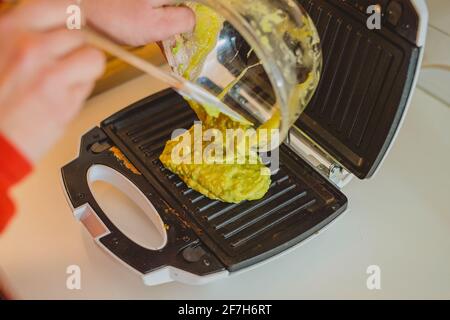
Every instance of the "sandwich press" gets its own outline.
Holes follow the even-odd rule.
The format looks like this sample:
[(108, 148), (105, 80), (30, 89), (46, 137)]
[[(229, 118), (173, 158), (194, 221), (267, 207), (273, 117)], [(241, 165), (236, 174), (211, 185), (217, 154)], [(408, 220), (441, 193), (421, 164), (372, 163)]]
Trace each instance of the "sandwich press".
[[(155, 285), (171, 281), (178, 281), (190, 284), (202, 284), (248, 270), (291, 250), (321, 230), (346, 210), (348, 201), (341, 190), (352, 178), (369, 179), (377, 172), (390, 149), (405, 117), (416, 83), (423, 55), (428, 19), (427, 7), (424, 0), (296, 0), (309, 12), (320, 34), (324, 61), (322, 77), (314, 97), (289, 134), (288, 138), (280, 147), (280, 168), (272, 178), (272, 184), (267, 195), (262, 200), (232, 204), (211, 200), (187, 187), (178, 177), (163, 167), (158, 158), (174, 130), (191, 127), (196, 117), (183, 98), (171, 89), (160, 92), (130, 106), (110, 117), (82, 137), (79, 157), (62, 168), (62, 175), (65, 192), (75, 217), (82, 223), (98, 245), (142, 277), (145, 284)], [(159, 248), (148, 248), (132, 240), (132, 236), (116, 226), (96, 201), (92, 191), (92, 184), (97, 181), (104, 181), (118, 188), (138, 205), (149, 217), (160, 232), (164, 242)], [(374, 4), (382, 14), (382, 26), (380, 30), (367, 28), (367, 7)]]

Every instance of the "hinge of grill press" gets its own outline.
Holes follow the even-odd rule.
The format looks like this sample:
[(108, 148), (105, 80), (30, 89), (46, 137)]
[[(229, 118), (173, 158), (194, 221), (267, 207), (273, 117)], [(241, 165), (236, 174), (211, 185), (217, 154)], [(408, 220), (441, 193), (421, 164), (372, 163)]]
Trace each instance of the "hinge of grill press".
[(314, 168), (318, 172), (337, 186), (341, 188), (347, 184), (352, 179), (353, 175), (334, 159), (322, 148), (305, 134), (297, 127), (293, 127), (291, 130), (286, 144), (294, 151)]

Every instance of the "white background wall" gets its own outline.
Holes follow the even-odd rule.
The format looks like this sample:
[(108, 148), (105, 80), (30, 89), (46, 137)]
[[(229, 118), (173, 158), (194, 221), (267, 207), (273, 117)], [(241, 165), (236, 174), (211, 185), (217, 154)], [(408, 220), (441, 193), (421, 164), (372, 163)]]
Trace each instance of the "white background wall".
[[(450, 0), (427, 0), (430, 13), (430, 20), (427, 45), (424, 60), (424, 68), (422, 71), (419, 85), (423, 90), (446, 103), (448, 105), (450, 105)], [(447, 70), (426, 67), (435, 65), (446, 66)]]

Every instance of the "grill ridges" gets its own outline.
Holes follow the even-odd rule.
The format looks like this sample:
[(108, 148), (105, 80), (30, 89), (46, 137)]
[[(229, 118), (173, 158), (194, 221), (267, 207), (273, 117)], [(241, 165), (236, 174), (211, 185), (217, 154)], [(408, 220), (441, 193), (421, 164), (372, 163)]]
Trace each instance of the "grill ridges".
[[(307, 192), (302, 193), (297, 195), (291, 198), (284, 202), (279, 203), (274, 207), (257, 216), (253, 219), (248, 219), (245, 221), (239, 221), (239, 223), (236, 223), (234, 227), (229, 230), (223, 235), (225, 239), (227, 239), (239, 233), (260, 221), (267, 218), (279, 210), (293, 203), (293, 202), (306, 196)], [(237, 222), (239, 220), (244, 220), (246, 214), (253, 212), (255, 210), (249, 210), (243, 215), (239, 215), (235, 220), (231, 221), (231, 220), (227, 221), (227, 224), (223, 224), (220, 228), (218, 225), (217, 229), (221, 229), (225, 227), (233, 222)]]
[(267, 196), (256, 204), (249, 207), (243, 210), (238, 211), (230, 217), (228, 217), (223, 221), (219, 223), (213, 223), (217, 231), (236, 221), (242, 218), (256, 210), (272, 202), (280, 197), (286, 193), (292, 190), (297, 186), (291, 185), (285, 189), (275, 192), (271, 190)]
[(310, 207), (318, 201), (315, 199), (313, 199), (300, 206), (297, 206), (292, 210), (283, 215), (279, 215), (276, 219), (268, 223), (263, 224), (261, 227), (256, 226), (255, 231), (247, 232), (246, 236), (235, 239), (233, 238), (231, 245), (235, 248), (242, 246), (251, 240), (265, 232), (269, 230), (274, 228), (286, 220)]
[[(141, 178), (145, 179), (155, 188), (156, 192), (148, 192), (154, 199), (172, 207), (173, 211), (160, 213), (162, 218), (168, 215), (177, 217), (183, 221), (184, 227), (191, 228), (230, 271), (236, 271), (271, 257), (296, 244), (321, 228), (345, 210), (347, 200), (343, 194), (310, 167), (285, 145), (280, 146), (280, 167), (272, 174), (272, 182), (268, 194), (262, 199), (255, 201), (245, 201), (239, 204), (225, 203), (210, 199), (191, 189), (177, 176), (164, 167), (159, 158), (165, 144), (175, 130), (188, 129), (197, 119), (185, 101), (170, 89), (145, 99), (133, 105), (104, 121), (101, 127), (142, 174)], [(191, 121), (186, 117), (176, 115), (190, 113)], [(158, 125), (163, 122), (168, 125), (162, 128)], [(171, 232), (178, 232), (175, 228), (170, 228)], [(149, 119), (158, 119), (153, 123)], [(139, 127), (138, 123), (146, 123)]]
[(381, 30), (369, 30), (366, 25), (367, 16), (360, 11), (361, 7), (353, 8), (349, 1), (327, 0), (299, 0), (309, 13), (320, 35), (323, 55), (323, 73), (317, 89), (310, 103), (296, 125), (348, 169), (362, 178), (370, 176), (378, 165), (392, 138), (392, 131), (397, 128), (399, 119), (398, 112), (403, 113), (408, 86), (412, 83), (410, 65), (417, 64), (418, 48), (390, 30), (387, 26), (383, 25)]
[[(160, 161), (159, 156), (167, 140), (169, 140), (173, 131), (180, 128), (188, 129), (196, 119), (194, 114), (185, 104), (173, 106), (164, 118), (164, 112), (160, 110), (155, 110), (156, 117), (149, 110), (146, 117), (140, 120), (145, 126), (137, 126), (133, 122), (121, 124), (119, 134), (121, 138), (127, 145), (131, 145), (146, 165), (154, 168), (153, 172), (158, 173), (158, 180), (168, 187), (181, 204), (190, 208), (191, 213), (214, 240), (221, 244), (222, 248), (232, 254), (246, 251), (253, 241), (258, 241), (281, 223), (294, 217), (298, 213), (306, 211), (310, 204), (318, 201), (309, 188), (293, 178), (286, 167), (282, 165), (276, 174), (272, 175), (272, 183), (268, 193), (262, 200), (232, 204), (209, 199), (203, 195), (191, 189), (177, 176), (164, 167)], [(156, 123), (151, 123), (150, 119), (155, 119)]]

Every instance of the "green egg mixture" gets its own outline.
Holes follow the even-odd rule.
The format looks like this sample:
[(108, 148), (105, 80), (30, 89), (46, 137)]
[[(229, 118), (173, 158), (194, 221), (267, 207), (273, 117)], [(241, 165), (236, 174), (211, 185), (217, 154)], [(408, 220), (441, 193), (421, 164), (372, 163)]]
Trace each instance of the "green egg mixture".
[[(203, 194), (209, 198), (231, 203), (238, 203), (245, 200), (254, 200), (261, 199), (267, 192), (271, 183), (270, 170), (263, 165), (259, 156), (254, 162), (250, 162), (250, 155), (244, 155), (245, 159), (245, 164), (215, 162), (214, 158), (214, 154), (211, 155), (212, 159), (199, 164), (195, 164), (194, 159), (195, 155), (194, 148), (195, 141), (194, 134), (194, 126), (187, 133), (176, 139), (168, 141), (160, 159), (166, 168), (175, 173), (191, 188)], [(211, 128), (222, 131), (222, 128), (230, 122), (229, 118), (221, 114), (219, 117), (201, 124), (203, 132)], [(190, 161), (175, 163), (172, 158), (172, 153), (179, 144), (182, 139), (187, 139), (189, 147), (180, 152), (182, 158), (189, 158)], [(239, 153), (234, 152), (230, 161), (234, 162)], [(224, 149), (223, 154), (223, 159), (230, 159)], [(201, 148), (205, 153), (207, 144), (203, 143)]]
[[(259, 200), (266, 194), (271, 184), (270, 170), (263, 164), (261, 158), (254, 150), (264, 148), (271, 145), (271, 130), (280, 128), (281, 117), (279, 109), (273, 114), (271, 119), (255, 130), (248, 125), (234, 121), (223, 114), (213, 106), (201, 106), (193, 101), (188, 101), (202, 123), (193, 126), (189, 131), (175, 139), (168, 141), (160, 159), (165, 167), (180, 177), (188, 186), (212, 199), (216, 199), (224, 202), (237, 203), (247, 200)], [(285, 63), (286, 67), (283, 71), (291, 81), (297, 81), (292, 90), (289, 105), (290, 114), (297, 118), (304, 109), (312, 96), (319, 81), (322, 61), (318, 35), (313, 31), (313, 22), (308, 16), (302, 16), (302, 26), (294, 25), (281, 10), (274, 10), (260, 2), (241, 2), (241, 0), (227, 0), (233, 2), (259, 18), (251, 22), (258, 25), (257, 34), (262, 45), (269, 51), (273, 51), (269, 36), (274, 33), (284, 35), (285, 46), (280, 52), (284, 54), (280, 60), (294, 62), (305, 67), (293, 72), (291, 63)], [(189, 6), (196, 12), (197, 24), (193, 33), (178, 39), (172, 49), (172, 54), (181, 60), (178, 64), (178, 72), (188, 79), (194, 81), (210, 52), (215, 48), (224, 20), (214, 11), (203, 5), (190, 2)], [(222, 137), (227, 137), (227, 129), (253, 130), (253, 138), (245, 138), (233, 144), (233, 148), (227, 148), (230, 141), (225, 140), (210, 152), (210, 143), (203, 141), (205, 137), (194, 134), (200, 129), (204, 132), (215, 129)], [(247, 68), (217, 96), (222, 100), (250, 68), (261, 65), (258, 63)], [(303, 48), (301, 55), (296, 54), (292, 55), (292, 50), (299, 50)], [(189, 161), (174, 161), (174, 154), (181, 158)], [(241, 145), (251, 146), (242, 150)], [(194, 161), (200, 157), (206, 161)], [(262, 128), (270, 131), (263, 132)], [(185, 146), (179, 149), (180, 144)], [(186, 56), (191, 57), (186, 61)], [(214, 144), (219, 144), (213, 139)], [(215, 153), (220, 153), (221, 158)], [(234, 137), (228, 140), (234, 141)], [(302, 74), (296, 73), (301, 70)]]
[[(271, 183), (270, 171), (262, 162), (259, 156), (250, 160), (251, 154), (243, 154), (246, 161), (242, 164), (237, 163), (236, 157), (243, 156), (235, 149), (228, 155), (225, 146), (221, 146), (223, 154), (222, 159), (229, 159), (231, 163), (222, 163), (225, 161), (215, 161), (213, 152), (209, 157), (209, 161), (201, 163), (194, 163), (195, 153), (195, 144), (199, 142), (195, 140), (194, 135), (195, 125), (188, 132), (173, 140), (168, 141), (163, 152), (159, 158), (165, 167), (177, 175), (191, 188), (203, 194), (209, 198), (231, 203), (237, 203), (247, 200), (259, 200), (267, 193)], [(195, 4), (194, 9), (197, 16), (197, 24), (193, 34), (196, 49), (190, 61), (183, 74), (185, 78), (192, 79), (192, 72), (203, 63), (206, 57), (215, 46), (218, 36), (223, 24), (221, 18), (213, 11), (202, 5)], [(226, 129), (239, 129), (246, 130), (250, 127), (234, 121), (213, 108), (199, 105), (193, 101), (188, 101), (191, 107), (195, 112), (201, 122), (201, 128), (204, 133), (210, 129), (219, 130), (223, 137), (226, 137)], [(174, 162), (172, 156), (174, 151), (183, 139), (190, 139), (184, 143), (190, 146), (181, 150), (179, 154), (182, 158), (191, 160), (180, 163)], [(209, 143), (201, 143), (202, 151), (206, 153)], [(179, 50), (178, 43), (173, 50)], [(221, 96), (225, 96), (226, 92), (222, 92)]]

